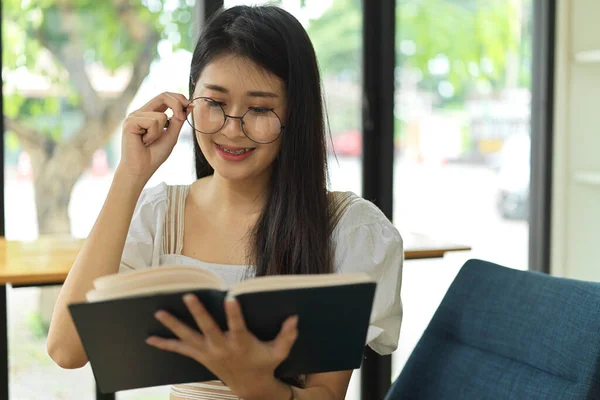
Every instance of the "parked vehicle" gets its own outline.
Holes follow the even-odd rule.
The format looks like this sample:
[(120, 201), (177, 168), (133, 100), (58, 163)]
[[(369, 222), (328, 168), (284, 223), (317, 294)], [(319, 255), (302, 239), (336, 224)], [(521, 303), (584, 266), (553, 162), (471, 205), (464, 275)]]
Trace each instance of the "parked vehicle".
[[(333, 136), (333, 149), (336, 155), (345, 156), (360, 156), (362, 153), (362, 137), (360, 132), (356, 130), (351, 130), (349, 131), (343, 132)], [(328, 148), (329, 153), (333, 153), (331, 146), (331, 142), (328, 138), (327, 142)]]

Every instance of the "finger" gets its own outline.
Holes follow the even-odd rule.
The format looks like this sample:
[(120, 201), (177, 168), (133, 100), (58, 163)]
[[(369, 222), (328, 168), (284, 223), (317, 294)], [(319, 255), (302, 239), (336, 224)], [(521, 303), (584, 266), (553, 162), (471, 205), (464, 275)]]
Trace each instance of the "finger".
[[(142, 141), (146, 147), (150, 145), (154, 142), (159, 139), (163, 132), (164, 123), (157, 118), (151, 118), (140, 116), (131, 116), (133, 122), (137, 122), (139, 129), (136, 133), (141, 135)], [(149, 121), (145, 124), (144, 120)], [(147, 129), (143, 127), (148, 126)]]
[(165, 131), (163, 136), (170, 139), (172, 143), (176, 143), (183, 126), (186, 121), (185, 119), (182, 120), (174, 117), (169, 119), (165, 127)]
[(156, 120), (156, 126), (149, 130), (137, 132), (143, 136), (143, 141), (146, 146), (149, 146), (164, 135), (165, 128), (168, 128), (169, 124), (169, 120), (166, 114), (162, 112), (137, 112), (130, 117), (135, 118), (146, 118)]
[(193, 317), (197, 325), (200, 329), (205, 338), (216, 344), (221, 344), (224, 340), (224, 335), (220, 328), (208, 312), (195, 295), (191, 294), (184, 295), (184, 301)]
[(173, 332), (177, 337), (187, 342), (192, 344), (197, 345), (201, 344), (202, 340), (202, 335), (198, 332), (173, 316), (169, 313), (164, 311), (158, 311), (155, 315), (156, 319), (160, 321), (163, 325)]
[(242, 339), (248, 332), (240, 305), (237, 299), (229, 299), (225, 301), (225, 306), (228, 329), (232, 337), (236, 340)]
[(186, 108), (186, 119), (180, 119), (175, 117), (168, 119), (165, 125), (165, 129), (164, 134), (157, 140), (164, 139), (169, 141), (171, 145), (175, 145), (181, 132), (183, 126), (186, 122), (187, 116), (191, 112), (193, 108), (193, 104), (189, 104)]
[(175, 339), (168, 339), (162, 338), (155, 336), (151, 336), (146, 339), (147, 344), (161, 350), (168, 351), (180, 354), (194, 359), (198, 361), (201, 355), (197, 348), (190, 345), (183, 341)]
[(169, 92), (165, 92), (152, 99), (137, 111), (154, 111), (163, 112), (170, 108), (173, 112), (174, 117), (184, 120), (186, 117), (185, 109), (189, 102), (183, 95)]
[(124, 123), (123, 130), (128, 133), (138, 135), (140, 136), (140, 140), (146, 145), (150, 144), (154, 140), (159, 137), (159, 123), (155, 118), (138, 117), (134, 115), (130, 115)]
[(277, 336), (272, 342), (272, 346), (273, 354), (276, 359), (281, 362), (287, 358), (292, 347), (296, 340), (298, 335), (298, 331), (297, 327), (298, 323), (298, 316), (292, 316), (285, 321), (283, 325), (281, 330)]
[[(175, 98), (183, 104), (186, 108), (191, 105), (191, 100), (188, 100), (188, 98), (182, 94), (169, 92), (169, 95), (173, 96)], [(189, 111), (189, 110), (190, 109), (186, 110)]]
[(168, 120), (169, 122), (169, 117), (163, 112), (148, 112), (138, 111), (130, 115), (133, 118), (144, 118), (153, 119), (157, 121), (157, 126), (162, 129), (166, 127)]

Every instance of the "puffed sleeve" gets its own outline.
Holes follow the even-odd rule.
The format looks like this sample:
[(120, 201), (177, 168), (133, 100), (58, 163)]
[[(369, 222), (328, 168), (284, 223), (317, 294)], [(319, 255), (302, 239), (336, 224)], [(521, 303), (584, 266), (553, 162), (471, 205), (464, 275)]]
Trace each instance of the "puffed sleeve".
[(376, 280), (377, 285), (367, 337), (367, 344), (375, 351), (380, 354), (389, 354), (397, 348), (402, 318), (402, 304), (400, 294), (402, 278), (403, 250), (403, 241), (398, 231), (374, 204), (355, 195), (354, 200), (348, 207), (334, 231), (335, 261), (338, 273), (366, 272)]
[(156, 266), (159, 264), (162, 241), (162, 228), (165, 218), (167, 198), (167, 186), (164, 182), (156, 186), (144, 189), (139, 198), (135, 208), (122, 255), (119, 272), (124, 272), (152, 266)]

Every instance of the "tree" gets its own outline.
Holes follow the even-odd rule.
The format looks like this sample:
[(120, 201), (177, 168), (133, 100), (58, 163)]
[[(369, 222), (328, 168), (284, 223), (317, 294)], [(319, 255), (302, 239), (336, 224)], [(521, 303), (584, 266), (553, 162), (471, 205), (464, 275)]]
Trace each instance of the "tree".
[[(30, 155), (32, 162), (39, 233), (70, 233), (68, 205), (73, 186), (88, 166), (95, 151), (104, 146), (126, 116), (126, 110), (149, 72), (151, 64), (159, 58), (157, 47), (163, 39), (177, 48), (192, 49), (194, 0), (4, 0), (3, 5), (3, 81), (5, 126), (9, 136), (16, 137), (21, 147)], [(122, 91), (109, 99), (93, 86), (88, 70), (93, 67), (112, 72), (124, 69), (129, 78)], [(26, 96), (18, 90), (17, 81), (25, 76), (41, 78), (49, 84), (41, 94)], [(78, 122), (70, 125), (63, 115), (69, 111), (78, 114)]]
[(361, 0), (334, 0), (330, 8), (325, 11), (318, 19), (311, 20), (307, 29), (319, 60), (320, 67), (324, 75), (343, 75), (347, 79), (358, 83), (360, 79), (360, 71), (362, 52), (362, 19)]
[(484, 83), (495, 89), (506, 86), (506, 74), (511, 56), (516, 56), (521, 33), (518, 4), (521, 0), (481, 0), (475, 1), (453, 0), (401, 0), (396, 15), (398, 26), (396, 32), (398, 65), (418, 70), (422, 75), (422, 86), (428, 88), (442, 81), (448, 81), (456, 92), (472, 89), (472, 82)]
[[(443, 80), (451, 83), (455, 92), (466, 91), (472, 88), (471, 83), (475, 81), (483, 82), (495, 89), (506, 86), (507, 65), (511, 62), (510, 57), (519, 53), (524, 62), (519, 63), (517, 76), (527, 75), (530, 50), (519, 51), (522, 24), (521, 9), (531, 8), (531, 0), (397, 0), (396, 17), (396, 41), (397, 65), (401, 68), (411, 68), (421, 73), (421, 87), (430, 88)], [(319, 19), (311, 21), (308, 29), (320, 60), (322, 70), (329, 74), (343, 74), (358, 82), (360, 78), (361, 36), (362, 25), (361, 2), (357, 0), (334, 0), (332, 6)], [(520, 84), (527, 83), (527, 79), (521, 79)]]

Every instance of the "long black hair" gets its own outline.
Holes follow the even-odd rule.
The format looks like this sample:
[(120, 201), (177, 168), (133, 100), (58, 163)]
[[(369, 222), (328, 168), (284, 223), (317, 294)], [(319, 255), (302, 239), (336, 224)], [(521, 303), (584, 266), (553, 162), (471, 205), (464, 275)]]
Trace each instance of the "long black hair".
[[(192, 57), (189, 89), (191, 98), (198, 80), (204, 68), (219, 55), (230, 54), (245, 57), (282, 80), (286, 86), (287, 102), (285, 121), (286, 128), (280, 138), (281, 142), (280, 153), (273, 163), (265, 207), (251, 234), (249, 261), (256, 266), (255, 276), (293, 274), (328, 273), (333, 271), (330, 214), (327, 197), (326, 138), (324, 111), (319, 70), (313, 46), (306, 32), (297, 19), (283, 9), (273, 6), (237, 6), (218, 12), (208, 21), (200, 35)], [(194, 134), (194, 149), (196, 174), (198, 179), (213, 174), (214, 170), (205, 159)]]

